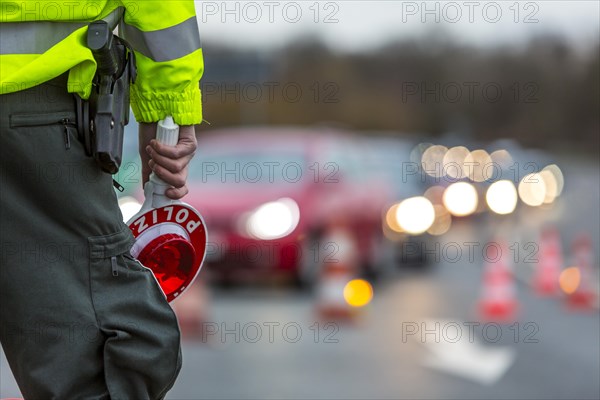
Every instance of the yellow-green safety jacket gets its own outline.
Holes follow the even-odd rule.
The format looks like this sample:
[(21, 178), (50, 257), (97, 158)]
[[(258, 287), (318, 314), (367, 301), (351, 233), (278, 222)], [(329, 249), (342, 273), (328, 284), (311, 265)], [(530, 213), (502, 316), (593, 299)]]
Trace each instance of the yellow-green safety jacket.
[(137, 80), (131, 87), (131, 105), (137, 122), (155, 122), (170, 114), (180, 126), (201, 123), (202, 113), (199, 83), (204, 67), (195, 9), (193, 1), (157, 0), (2, 0), (0, 6), (0, 94), (15, 92), (41, 84), (69, 71), (68, 91), (87, 99), (91, 90), (91, 82), (96, 70), (96, 65), (91, 52), (85, 45), (87, 26), (90, 22), (101, 19), (106, 20), (113, 29), (119, 25), (119, 35), (129, 42), (134, 49), (137, 63)]

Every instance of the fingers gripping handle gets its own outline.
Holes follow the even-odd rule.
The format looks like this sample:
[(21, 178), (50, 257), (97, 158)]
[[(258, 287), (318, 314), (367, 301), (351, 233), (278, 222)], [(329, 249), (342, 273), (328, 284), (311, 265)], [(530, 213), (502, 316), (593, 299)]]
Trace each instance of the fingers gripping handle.
[[(146, 200), (146, 204), (150, 198), (151, 200), (151, 208), (156, 208), (171, 204), (177, 203), (177, 201), (170, 199), (165, 195), (165, 191), (172, 186), (165, 182), (153, 172), (150, 175), (149, 181), (144, 188)], [(171, 116), (167, 116), (165, 119), (158, 122), (157, 127), (156, 139), (159, 143), (171, 146), (176, 146), (179, 138), (179, 126), (176, 124)]]

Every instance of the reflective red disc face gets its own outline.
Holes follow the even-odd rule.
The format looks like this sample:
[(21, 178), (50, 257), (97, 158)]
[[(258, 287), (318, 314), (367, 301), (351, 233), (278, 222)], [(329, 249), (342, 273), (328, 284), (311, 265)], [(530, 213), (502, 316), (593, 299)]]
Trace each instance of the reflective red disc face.
[[(168, 301), (171, 301), (182, 293), (186, 288), (190, 286), (200, 269), (206, 250), (206, 231), (201, 216), (192, 208), (182, 204), (177, 204), (152, 210), (144, 214), (131, 223), (130, 228), (136, 239), (136, 244), (143, 242), (143, 247), (136, 256), (143, 265), (152, 270)], [(173, 229), (163, 229), (168, 225), (178, 225)], [(163, 231), (172, 231), (167, 234)], [(162, 228), (157, 226), (162, 224)]]
[(174, 234), (162, 235), (155, 239), (143, 249), (137, 259), (144, 265), (152, 270), (166, 296), (170, 298), (187, 283), (191, 272), (194, 268), (196, 255), (193, 246), (184, 237)]

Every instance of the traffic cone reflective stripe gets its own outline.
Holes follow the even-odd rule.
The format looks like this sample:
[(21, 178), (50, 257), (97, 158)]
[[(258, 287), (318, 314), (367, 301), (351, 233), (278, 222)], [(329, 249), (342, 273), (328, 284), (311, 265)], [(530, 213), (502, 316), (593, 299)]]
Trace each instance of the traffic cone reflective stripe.
[(338, 251), (335, 255), (333, 260), (324, 260), (319, 282), (317, 287), (316, 300), (317, 301), (316, 310), (319, 317), (324, 320), (343, 320), (348, 321), (353, 319), (357, 315), (357, 310), (350, 306), (346, 301), (344, 297), (344, 288), (353, 278), (355, 274), (356, 251), (353, 239), (343, 228), (334, 228), (326, 238), (327, 243), (336, 243)]
[(583, 309), (592, 309), (596, 306), (597, 296), (596, 289), (593, 282), (595, 282), (593, 269), (594, 259), (592, 245), (589, 235), (580, 235), (573, 243), (572, 247), (575, 266), (579, 271), (579, 283), (576, 289), (571, 293), (567, 293), (567, 304), (570, 308)]
[(479, 308), (480, 318), (485, 321), (502, 322), (510, 322), (515, 320), (518, 307), (513, 273), (509, 264), (509, 255), (508, 248), (505, 243), (496, 243), (496, 246), (488, 246), (488, 249), (495, 247), (499, 249), (500, 253), (494, 257), (490, 253), (486, 258), (487, 262), (484, 268), (482, 295), (479, 304)]
[(557, 294), (559, 290), (559, 280), (560, 272), (563, 267), (563, 260), (562, 249), (559, 232), (554, 228), (543, 230), (540, 240), (540, 254), (533, 281), (533, 286), (537, 294), (544, 296), (549, 296)]

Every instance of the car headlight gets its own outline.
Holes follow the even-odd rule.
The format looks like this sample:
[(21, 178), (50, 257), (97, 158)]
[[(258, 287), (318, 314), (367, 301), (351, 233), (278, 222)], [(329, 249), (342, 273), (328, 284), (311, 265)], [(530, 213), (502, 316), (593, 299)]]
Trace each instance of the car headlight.
[(512, 182), (508, 180), (501, 180), (493, 183), (488, 189), (486, 195), (486, 201), (490, 209), (495, 213), (503, 215), (512, 213), (515, 209), (518, 201), (516, 188)]
[(455, 216), (466, 216), (475, 212), (478, 205), (478, 195), (474, 186), (466, 182), (457, 182), (448, 186), (444, 192), (443, 197), (443, 204), (450, 213)]
[(420, 196), (406, 199), (399, 204), (396, 210), (396, 218), (399, 226), (406, 232), (414, 235), (423, 233), (429, 229), (433, 223), (435, 218), (435, 211), (431, 202), (425, 197)]
[(256, 209), (247, 217), (245, 225), (247, 232), (253, 237), (264, 240), (271, 240), (284, 237), (291, 233), (296, 227), (299, 221), (299, 208), (296, 202), (289, 198), (281, 198), (281, 199), (263, 204)]

